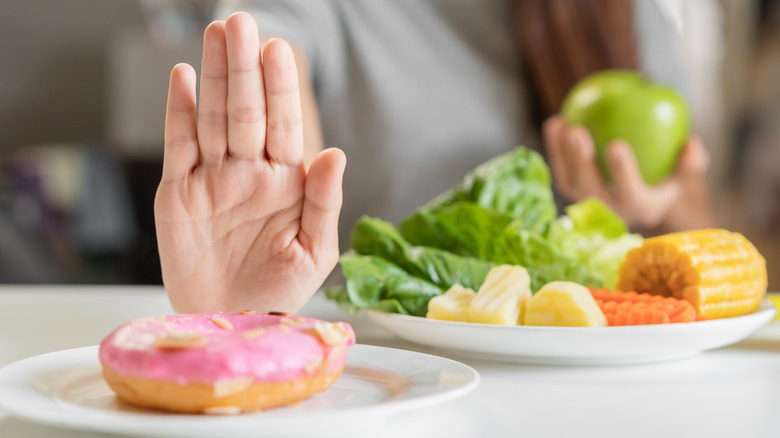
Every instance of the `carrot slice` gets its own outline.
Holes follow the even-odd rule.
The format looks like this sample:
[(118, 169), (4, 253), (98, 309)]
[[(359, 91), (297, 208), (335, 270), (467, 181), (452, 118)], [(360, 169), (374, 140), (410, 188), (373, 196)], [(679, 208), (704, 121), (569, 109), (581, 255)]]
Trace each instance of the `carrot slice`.
[(606, 317), (609, 326), (657, 324), (692, 322), (698, 320), (694, 307), (687, 301), (674, 298), (631, 291), (617, 291), (589, 288), (597, 303)]

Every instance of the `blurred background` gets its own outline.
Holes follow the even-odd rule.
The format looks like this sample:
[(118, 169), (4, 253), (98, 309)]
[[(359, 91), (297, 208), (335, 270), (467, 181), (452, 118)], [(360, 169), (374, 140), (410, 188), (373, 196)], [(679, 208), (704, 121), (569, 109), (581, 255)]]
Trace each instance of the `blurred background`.
[[(161, 172), (165, 102), (169, 69), (180, 61), (199, 67), (202, 31), (213, 18), (216, 2), (205, 0), (28, 0), (0, 2), (0, 57), (0, 283), (161, 283), (152, 212), (154, 194)], [(780, 0), (656, 0), (677, 27), (693, 81), (692, 103), (697, 128), (712, 156), (710, 184), (722, 226), (745, 234), (769, 260), (770, 290), (780, 290)]]

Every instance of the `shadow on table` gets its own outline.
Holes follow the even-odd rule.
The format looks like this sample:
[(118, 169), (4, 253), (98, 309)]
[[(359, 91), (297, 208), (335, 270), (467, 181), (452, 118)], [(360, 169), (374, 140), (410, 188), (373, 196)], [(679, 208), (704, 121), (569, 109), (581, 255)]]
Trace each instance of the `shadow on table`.
[(773, 353), (780, 353), (780, 339), (774, 339), (750, 338), (738, 343), (729, 348), (736, 349)]

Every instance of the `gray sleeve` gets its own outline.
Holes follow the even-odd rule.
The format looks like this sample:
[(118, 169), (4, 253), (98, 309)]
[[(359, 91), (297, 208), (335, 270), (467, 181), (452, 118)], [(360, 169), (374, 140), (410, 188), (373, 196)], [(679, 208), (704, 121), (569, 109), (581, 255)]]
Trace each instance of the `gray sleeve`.
[(663, 13), (656, 1), (640, 0), (634, 0), (633, 3), (640, 63), (640, 67), (643, 73), (654, 80), (677, 89), (690, 103), (692, 95), (690, 79), (683, 57), (683, 42), (672, 20)]
[(321, 66), (323, 49), (336, 43), (339, 37), (339, 30), (337, 16), (330, 2), (326, 0), (224, 0), (219, 3), (215, 14), (217, 19), (225, 19), (231, 14), (238, 11), (246, 11), (253, 15), (257, 22), (260, 35), (266, 37), (276, 37), (284, 39), (301, 50), (307, 55), (313, 75), (316, 76)]

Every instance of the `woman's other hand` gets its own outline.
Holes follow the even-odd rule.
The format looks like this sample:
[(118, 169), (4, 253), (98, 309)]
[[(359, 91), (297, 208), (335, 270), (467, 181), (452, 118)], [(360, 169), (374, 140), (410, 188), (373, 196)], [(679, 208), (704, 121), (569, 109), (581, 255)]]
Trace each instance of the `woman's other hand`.
[(664, 181), (651, 187), (644, 182), (629, 144), (621, 140), (615, 140), (608, 145), (606, 161), (612, 180), (611, 184), (606, 182), (597, 165), (593, 140), (589, 132), (582, 126), (568, 125), (560, 114), (549, 118), (544, 122), (543, 135), (554, 186), (558, 193), (572, 203), (588, 197), (598, 197), (623, 218), (632, 229), (650, 234), (713, 226), (714, 220), (704, 177), (709, 164), (709, 157), (698, 137), (691, 137), (681, 151), (675, 170)]
[(214, 22), (205, 30), (199, 101), (196, 108), (196, 74), (191, 66), (182, 63), (172, 69), (167, 106), (163, 173), (155, 201), (155, 220), (164, 283), (174, 309), (180, 312), (238, 311), (244, 309), (296, 311), (311, 297), (334, 267), (339, 256), (337, 226), (342, 200), (341, 188), (345, 157), (341, 150), (331, 149), (319, 152), (307, 172), (303, 156), (303, 134), (298, 77), (292, 50), (285, 41), (272, 40), (261, 50), (256, 22), (248, 13), (236, 13), (227, 20)]

